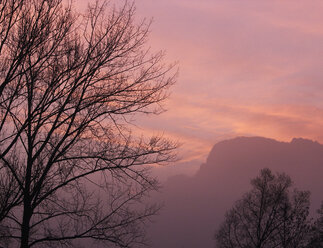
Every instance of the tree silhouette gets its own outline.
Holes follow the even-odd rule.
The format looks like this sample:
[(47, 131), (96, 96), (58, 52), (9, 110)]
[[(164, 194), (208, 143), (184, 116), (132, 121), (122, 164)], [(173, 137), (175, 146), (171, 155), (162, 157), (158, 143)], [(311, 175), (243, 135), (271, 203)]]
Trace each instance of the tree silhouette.
[(310, 235), (310, 239), (309, 243), (308, 248), (318, 248), (323, 247), (323, 203), (322, 201), (320, 209), (316, 212), (320, 215), (318, 217), (312, 226)]
[(308, 218), (309, 210), (309, 192), (294, 190), (292, 194), (289, 188), (293, 185), (288, 175), (282, 174), (273, 175), (269, 169), (263, 169), (258, 177), (250, 181), (253, 187), (252, 190), (244, 195), (241, 200), (237, 201), (233, 208), (226, 213), (225, 221), (220, 227), (215, 236), (217, 247), (222, 248), (252, 247), (259, 248), (275, 248), (273, 247), (285, 248), (294, 247), (292, 248), (306, 247), (307, 243), (307, 236), (310, 225)]
[(156, 211), (156, 207), (141, 204), (142, 197), (156, 187), (156, 181), (148, 175), (147, 165), (172, 161), (175, 144), (160, 137), (145, 138), (132, 134), (131, 121), (135, 113), (161, 113), (160, 103), (167, 97), (167, 90), (174, 82), (173, 66), (164, 66), (163, 53), (151, 54), (144, 48), (149, 30), (149, 22), (134, 22), (134, 5), (127, 2), (119, 8), (98, 1), (88, 7), (87, 13), (82, 14), (75, 12), (73, 6), (60, 0), (6, 0), (0, 2), (0, 226), (1, 240), (6, 246), (21, 247), (51, 247), (80, 246), (80, 242), (104, 242), (121, 247), (133, 247), (144, 242), (143, 222)]

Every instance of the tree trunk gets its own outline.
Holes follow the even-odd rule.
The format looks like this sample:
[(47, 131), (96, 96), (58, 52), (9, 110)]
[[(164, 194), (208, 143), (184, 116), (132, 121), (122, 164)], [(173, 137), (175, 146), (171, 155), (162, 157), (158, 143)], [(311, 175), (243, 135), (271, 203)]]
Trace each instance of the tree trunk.
[(24, 202), (24, 206), (23, 219), (21, 230), (21, 243), (20, 248), (29, 248), (29, 243), (30, 225), (30, 220), (32, 215), (32, 211), (30, 207), (29, 200), (25, 200)]

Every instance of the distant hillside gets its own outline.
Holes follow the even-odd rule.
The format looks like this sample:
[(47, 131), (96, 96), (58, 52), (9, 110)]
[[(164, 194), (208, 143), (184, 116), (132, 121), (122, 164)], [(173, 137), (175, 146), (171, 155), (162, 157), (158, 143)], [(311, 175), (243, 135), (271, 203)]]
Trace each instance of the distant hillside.
[(289, 143), (258, 137), (240, 137), (220, 142), (215, 145), (208, 156), (206, 163), (201, 165), (200, 169), (194, 177), (180, 176), (172, 177), (167, 181), (161, 194), (154, 198), (165, 203), (165, 207), (149, 230), (150, 237), (153, 241), (153, 248), (214, 248), (213, 234), (218, 224), (222, 222), (225, 213), (250, 187), (250, 179), (256, 176), (262, 168), (267, 167), (274, 172), (286, 172), (293, 180), (296, 187), (303, 190), (310, 190), (312, 194), (311, 201), (312, 211), (318, 208), (323, 197), (323, 145), (309, 140), (298, 138), (293, 140)]

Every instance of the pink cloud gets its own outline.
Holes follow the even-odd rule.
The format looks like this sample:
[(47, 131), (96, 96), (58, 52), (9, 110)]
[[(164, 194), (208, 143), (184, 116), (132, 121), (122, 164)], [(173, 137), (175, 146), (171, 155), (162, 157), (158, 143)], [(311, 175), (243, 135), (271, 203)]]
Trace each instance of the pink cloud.
[(153, 51), (162, 49), (167, 51), (167, 62), (179, 61), (180, 75), (167, 104), (168, 112), (155, 117), (138, 117), (138, 122), (142, 127), (142, 132), (149, 134), (160, 132), (183, 142), (180, 153), (187, 159), (204, 158), (214, 143), (220, 140), (237, 135), (263, 136), (288, 141), (293, 137), (302, 136), (323, 142), (323, 70), (323, 30), (322, 1), (267, 1), (247, 0), (243, 1), (225, 0), (166, 0), (160, 1), (136, 0), (138, 19), (145, 17), (154, 17), (149, 43)]

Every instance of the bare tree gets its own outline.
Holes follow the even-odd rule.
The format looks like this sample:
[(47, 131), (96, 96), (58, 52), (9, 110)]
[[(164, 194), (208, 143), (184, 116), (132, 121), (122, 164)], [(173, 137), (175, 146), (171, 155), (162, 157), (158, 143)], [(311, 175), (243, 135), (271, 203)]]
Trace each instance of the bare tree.
[(172, 161), (175, 144), (160, 137), (144, 138), (133, 134), (131, 123), (134, 113), (161, 113), (160, 103), (167, 97), (168, 88), (174, 83), (173, 67), (163, 65), (163, 53), (151, 54), (145, 47), (150, 23), (134, 21), (134, 5), (126, 2), (119, 8), (98, 1), (88, 7), (87, 13), (77, 13), (71, 4), (64, 4), (62, 0), (5, 0), (0, 3), (0, 206), (0, 240), (14, 247), (52, 247), (79, 246), (85, 242), (105, 242), (113, 246), (128, 247), (144, 243), (143, 224), (148, 217), (155, 213), (156, 207), (142, 205), (142, 198), (151, 190), (156, 188), (156, 181), (148, 175), (147, 165)]
[(310, 235), (308, 248), (318, 248), (323, 247), (323, 203), (322, 201), (320, 209), (318, 209), (317, 214), (318, 212), (318, 217), (312, 226)]
[(237, 202), (231, 210), (226, 213), (225, 219), (215, 236), (218, 248), (237, 248), (241, 247), (270, 248), (287, 248), (291, 247), (295, 248), (302, 247), (306, 247), (307, 241), (307, 234), (309, 229), (310, 223), (308, 219), (309, 209), (309, 192), (294, 190), (293, 194), (289, 191), (292, 184), (291, 180), (287, 175), (283, 174), (273, 175), (269, 169), (262, 169), (260, 176), (250, 181), (253, 187), (251, 191), (245, 194), (242, 199)]

